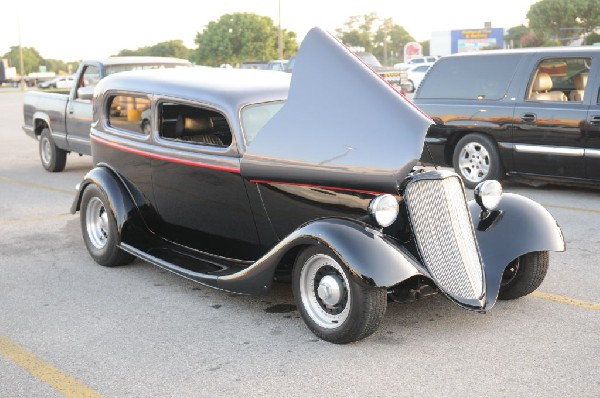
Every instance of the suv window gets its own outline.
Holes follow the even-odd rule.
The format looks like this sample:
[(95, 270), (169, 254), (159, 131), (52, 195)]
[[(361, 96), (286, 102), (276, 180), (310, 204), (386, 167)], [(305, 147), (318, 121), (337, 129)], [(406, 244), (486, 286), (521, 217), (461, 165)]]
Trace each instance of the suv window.
[(148, 134), (150, 123), (150, 100), (146, 97), (127, 95), (116, 95), (109, 98), (107, 105), (108, 105), (108, 125), (112, 127), (120, 129), (130, 133), (141, 134)]
[(198, 145), (206, 145), (222, 147), (226, 147), (230, 145), (232, 141), (232, 136), (230, 128), (226, 119), (223, 115), (216, 111), (199, 107), (171, 102), (163, 102), (158, 105), (159, 119), (159, 125), (158, 129), (160, 137), (167, 140), (190, 143)]
[(580, 58), (548, 58), (539, 63), (529, 83), (528, 88), (527, 99), (537, 101), (567, 101), (582, 102), (584, 98), (584, 93), (587, 82), (592, 61), (590, 57)]
[(522, 55), (517, 54), (490, 55), (462, 56), (444, 58), (438, 61), (431, 69), (419, 89), (418, 98), (445, 99), (486, 99), (497, 100), (503, 98), (514, 75)]

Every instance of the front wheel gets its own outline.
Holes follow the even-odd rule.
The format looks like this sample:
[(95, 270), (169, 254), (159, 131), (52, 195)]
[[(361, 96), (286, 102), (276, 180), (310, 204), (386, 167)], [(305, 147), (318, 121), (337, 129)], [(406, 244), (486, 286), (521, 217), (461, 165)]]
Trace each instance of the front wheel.
[(546, 275), (549, 264), (549, 256), (546, 250), (541, 252), (531, 252), (519, 257), (510, 263), (505, 270), (502, 277), (498, 298), (502, 300), (507, 300), (519, 298), (529, 294), (536, 290), (540, 286)]
[(385, 313), (387, 302), (387, 294), (386, 289), (363, 286), (352, 279), (342, 265), (336, 254), (330, 249), (320, 246), (314, 246), (306, 249), (298, 256), (293, 271), (293, 291), (296, 304), (306, 324), (315, 335), (326, 341), (339, 344), (344, 344), (362, 339), (372, 334), (378, 327)]
[(133, 261), (134, 257), (119, 248), (120, 238), (114, 215), (103, 192), (94, 183), (85, 188), (82, 199), (80, 214), (80, 219), (83, 239), (90, 255), (98, 264), (109, 267), (127, 264)]
[(65, 170), (67, 151), (57, 147), (53, 140), (49, 128), (44, 128), (40, 136), (39, 143), (39, 150), (41, 162), (45, 169), (50, 172), (59, 172)]
[(455, 170), (461, 177), (468, 188), (474, 188), (482, 181), (491, 179), (500, 180), (503, 175), (503, 169), (497, 147), (492, 139), (485, 135), (479, 134), (468, 134), (458, 141), (454, 151), (453, 160), (453, 165)]

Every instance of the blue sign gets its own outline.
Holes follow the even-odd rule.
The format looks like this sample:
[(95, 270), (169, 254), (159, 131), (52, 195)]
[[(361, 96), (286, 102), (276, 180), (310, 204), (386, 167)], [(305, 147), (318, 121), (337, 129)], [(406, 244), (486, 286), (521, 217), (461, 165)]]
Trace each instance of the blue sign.
[(496, 48), (500, 49), (504, 48), (504, 28), (484, 28), (480, 29), (473, 29), (451, 30), (451, 53), (455, 53), (477, 51), (483, 49), (489, 49)]

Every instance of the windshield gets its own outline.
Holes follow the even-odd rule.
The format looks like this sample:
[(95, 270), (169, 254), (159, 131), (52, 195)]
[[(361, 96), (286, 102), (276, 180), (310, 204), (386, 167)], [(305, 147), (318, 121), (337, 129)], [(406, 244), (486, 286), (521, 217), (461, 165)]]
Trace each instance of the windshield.
[(243, 108), (241, 112), (241, 118), (242, 128), (245, 135), (247, 145), (249, 146), (262, 128), (281, 108), (286, 103), (282, 100), (277, 102), (273, 102), (250, 105)]
[(171, 68), (190, 67), (190, 64), (125, 64), (123, 65), (109, 65), (105, 68), (107, 76), (116, 73), (120, 72), (136, 70), (157, 69)]

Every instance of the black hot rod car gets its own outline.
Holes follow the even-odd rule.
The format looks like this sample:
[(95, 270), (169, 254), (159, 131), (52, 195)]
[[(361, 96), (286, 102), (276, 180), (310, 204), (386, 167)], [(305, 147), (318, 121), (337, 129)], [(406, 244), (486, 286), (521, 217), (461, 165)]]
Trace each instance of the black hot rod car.
[[(118, 73), (99, 82), (94, 95), (94, 120), (91, 131), (95, 168), (81, 181), (71, 211), (79, 211), (85, 246), (95, 261), (104, 266), (122, 265), (137, 257), (207, 286), (243, 294), (266, 294), (274, 279), (290, 278), (297, 307), (309, 328), (322, 339), (344, 344), (373, 334), (384, 316), (388, 299), (405, 303), (432, 292), (440, 292), (465, 309), (484, 312), (493, 306), (497, 299), (513, 299), (530, 293), (541, 284), (548, 266), (548, 250), (564, 251), (563, 237), (557, 223), (541, 205), (515, 194), (503, 194), (497, 181), (486, 181), (475, 189), (475, 201), (466, 202), (462, 180), (454, 173), (442, 171), (419, 171), (416, 167), (431, 120), (378, 76), (328, 33), (315, 27), (306, 37), (298, 55), (293, 76), (273, 72), (203, 68)], [(150, 124), (142, 128), (142, 113)]]

